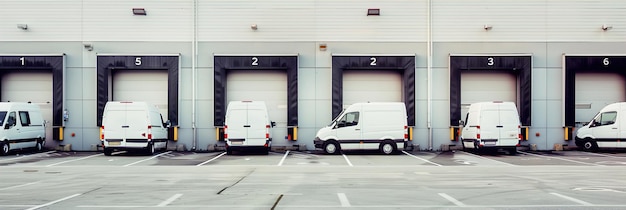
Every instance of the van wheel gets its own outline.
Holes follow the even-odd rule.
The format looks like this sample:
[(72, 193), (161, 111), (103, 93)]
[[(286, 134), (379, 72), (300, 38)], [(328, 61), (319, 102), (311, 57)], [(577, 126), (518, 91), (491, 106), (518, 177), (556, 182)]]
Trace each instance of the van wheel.
[(146, 150), (147, 150), (147, 154), (149, 155), (153, 155), (155, 153), (155, 149), (153, 144), (151, 143), (149, 143)]
[(228, 148), (226, 150), (226, 154), (228, 155), (232, 155), (232, 149)]
[(9, 150), (10, 150), (9, 143), (5, 141), (5, 142), (0, 143), (2, 147), (1, 146), (0, 155), (4, 155), (8, 154)]
[(105, 148), (104, 151), (104, 155), (107, 156), (111, 156), (113, 151), (113, 149), (107, 148)]
[(38, 140), (36, 144), (36, 151), (39, 152), (43, 151), (43, 141), (39, 140)]
[(517, 153), (517, 148), (511, 148), (508, 150), (509, 154), (510, 155), (516, 155)]
[(588, 151), (594, 151), (598, 149), (598, 147), (596, 143), (597, 142), (591, 141), (593, 140), (586, 139), (584, 143), (583, 144), (583, 150)]
[(338, 153), (340, 149), (337, 143), (332, 141), (330, 142), (326, 142), (324, 145), (324, 150), (326, 154), (336, 154)]
[(379, 149), (382, 153), (387, 155), (392, 154), (394, 153), (396, 149), (394, 144), (393, 144), (389, 141), (385, 141), (380, 145)]

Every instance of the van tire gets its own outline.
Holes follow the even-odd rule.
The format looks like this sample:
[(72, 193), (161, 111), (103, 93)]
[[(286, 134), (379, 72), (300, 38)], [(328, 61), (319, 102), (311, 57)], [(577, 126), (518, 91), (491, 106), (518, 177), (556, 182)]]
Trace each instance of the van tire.
[(508, 149), (509, 155), (516, 155), (517, 153), (517, 148), (510, 148)]
[(40, 140), (37, 140), (36, 146), (35, 148), (37, 152), (39, 152), (43, 151), (43, 142), (40, 138)]
[(232, 153), (233, 153), (231, 148), (226, 148), (226, 154), (228, 155), (232, 155)]
[(0, 142), (1, 147), (0, 150), (0, 155), (4, 155), (8, 154), (9, 150), (10, 152), (10, 147), (8, 141), (3, 141), (5, 142)]
[(104, 155), (107, 156), (111, 156), (113, 151), (113, 149), (108, 148), (104, 148)]
[(594, 151), (598, 149), (598, 147), (596, 142), (590, 139), (585, 139), (585, 140), (582, 146), (583, 150), (588, 151)]
[(380, 152), (382, 152), (384, 154), (389, 155), (395, 153), (396, 149), (396, 146), (390, 141), (383, 141), (379, 147)]
[(338, 143), (334, 141), (329, 141), (325, 142), (323, 147), (326, 154), (338, 154), (341, 149)]
[(154, 155), (155, 151), (154, 145), (151, 143), (149, 143), (146, 149), (147, 154), (150, 155)]

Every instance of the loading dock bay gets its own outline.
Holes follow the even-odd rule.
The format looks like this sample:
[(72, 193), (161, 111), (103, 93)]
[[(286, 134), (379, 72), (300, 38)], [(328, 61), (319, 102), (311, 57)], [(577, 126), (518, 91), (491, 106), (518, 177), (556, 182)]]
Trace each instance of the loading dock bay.
[(181, 209), (216, 208), (274, 209), (345, 208), (393, 208), (404, 209), (427, 208), (540, 208), (579, 209), (626, 208), (626, 202), (622, 199), (626, 191), (626, 182), (621, 177), (625, 177), (626, 154), (621, 151), (605, 151), (594, 153), (575, 151), (532, 152), (524, 151), (514, 156), (501, 153), (479, 155), (461, 151), (436, 153), (432, 152), (404, 152), (389, 156), (366, 152), (355, 152), (338, 155), (326, 155), (316, 151), (296, 151), (272, 152), (268, 155), (245, 154), (226, 155), (222, 152), (202, 153), (168, 151), (149, 156), (120, 152), (108, 157), (96, 152), (56, 152), (32, 153), (22, 151), (0, 157), (0, 209), (84, 209), (88, 208), (109, 209), (150, 208)]

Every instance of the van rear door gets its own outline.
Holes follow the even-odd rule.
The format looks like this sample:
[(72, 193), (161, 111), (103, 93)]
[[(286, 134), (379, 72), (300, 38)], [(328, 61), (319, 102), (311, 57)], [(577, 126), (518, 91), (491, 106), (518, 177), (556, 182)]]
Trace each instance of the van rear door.
[(228, 135), (228, 139), (232, 145), (259, 146), (263, 146), (266, 142), (268, 121), (267, 117), (266, 110), (259, 106), (251, 105), (251, 103), (244, 103), (237, 106), (231, 106), (227, 117)]
[(499, 111), (496, 109), (483, 109), (480, 114), (480, 137), (483, 142), (485, 146), (496, 146), (498, 140), (500, 136), (500, 131), (502, 127), (500, 123), (499, 117)]
[[(103, 125), (106, 133), (105, 138), (110, 140), (115, 139), (120, 140), (124, 139), (125, 133), (125, 129), (122, 128), (126, 125), (125, 119), (126, 112), (122, 110), (108, 110), (104, 119)], [(110, 141), (109, 145), (115, 146), (119, 146), (120, 143), (114, 143)]]
[[(127, 110), (126, 114), (125, 123), (122, 127), (124, 131), (124, 137), (127, 139), (147, 139), (147, 127), (149, 124), (147, 117), (147, 114), (145, 110)], [(140, 142), (145, 142), (144, 140)]]
[(499, 140), (500, 138), (499, 146), (516, 146), (519, 142), (519, 137), (520, 131), (519, 125), (520, 125), (519, 121), (519, 117), (516, 110), (512, 109), (501, 109), (499, 117), (500, 126), (500, 135)]
[(264, 145), (266, 142), (266, 138), (268, 122), (265, 110), (258, 107), (250, 107), (248, 104), (249, 108), (247, 114), (247, 122), (244, 126), (247, 133), (247, 145)]

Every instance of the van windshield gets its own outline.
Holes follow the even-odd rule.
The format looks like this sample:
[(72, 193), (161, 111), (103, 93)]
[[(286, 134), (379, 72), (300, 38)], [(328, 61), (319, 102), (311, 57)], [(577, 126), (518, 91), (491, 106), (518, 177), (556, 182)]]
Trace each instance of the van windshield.
[(343, 109), (331, 122), (328, 126), (329, 127), (331, 127), (344, 113), (346, 109)]
[(0, 114), (0, 125), (4, 124), (4, 120), (7, 114), (7, 112), (5, 111), (1, 111)]

